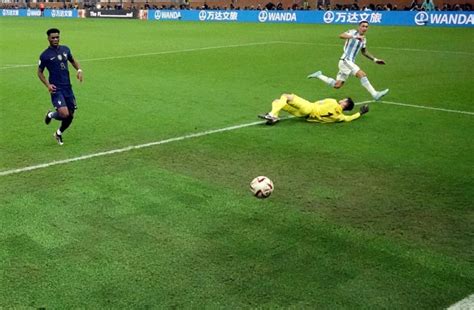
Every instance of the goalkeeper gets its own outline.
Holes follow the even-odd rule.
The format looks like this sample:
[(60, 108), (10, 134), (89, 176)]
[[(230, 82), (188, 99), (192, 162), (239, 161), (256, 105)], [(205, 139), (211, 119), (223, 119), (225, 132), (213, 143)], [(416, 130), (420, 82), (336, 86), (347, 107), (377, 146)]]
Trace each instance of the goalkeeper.
[(347, 98), (337, 101), (334, 99), (325, 99), (314, 102), (310, 102), (294, 94), (283, 94), (279, 99), (275, 99), (272, 103), (272, 109), (269, 113), (258, 115), (258, 117), (267, 120), (267, 125), (272, 125), (279, 121), (279, 114), (281, 110), (285, 111), (297, 117), (303, 117), (310, 122), (326, 123), (343, 122), (349, 122), (358, 118), (369, 111), (368, 104), (361, 106), (360, 111), (351, 115), (345, 115), (342, 111), (351, 111), (354, 107), (354, 103), (351, 98)]

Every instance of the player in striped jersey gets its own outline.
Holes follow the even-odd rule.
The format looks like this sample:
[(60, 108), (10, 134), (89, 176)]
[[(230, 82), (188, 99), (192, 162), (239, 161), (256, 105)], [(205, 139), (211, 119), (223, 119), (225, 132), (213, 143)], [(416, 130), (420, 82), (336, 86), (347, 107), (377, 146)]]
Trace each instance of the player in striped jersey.
[(337, 89), (342, 87), (349, 76), (354, 75), (359, 78), (363, 87), (365, 87), (375, 100), (378, 100), (388, 93), (389, 89), (386, 89), (382, 91), (376, 91), (368, 79), (366, 73), (359, 68), (355, 63), (355, 59), (359, 51), (366, 57), (377, 64), (385, 64), (384, 60), (376, 58), (367, 51), (366, 44), (366, 39), (365, 35), (370, 24), (366, 21), (361, 21), (357, 30), (353, 29), (343, 33), (339, 37), (345, 40), (344, 51), (339, 62), (339, 71), (335, 80), (322, 74), (322, 72), (318, 71), (309, 75), (308, 78), (317, 78), (329, 85)]

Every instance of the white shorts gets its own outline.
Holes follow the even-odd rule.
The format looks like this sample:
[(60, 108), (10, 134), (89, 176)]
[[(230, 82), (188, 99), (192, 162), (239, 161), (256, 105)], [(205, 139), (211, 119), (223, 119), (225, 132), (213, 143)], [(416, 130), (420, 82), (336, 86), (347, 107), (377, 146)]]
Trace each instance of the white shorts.
[(354, 62), (347, 60), (340, 60), (338, 65), (339, 67), (339, 71), (336, 78), (337, 80), (344, 81), (351, 75), (355, 75), (360, 69)]

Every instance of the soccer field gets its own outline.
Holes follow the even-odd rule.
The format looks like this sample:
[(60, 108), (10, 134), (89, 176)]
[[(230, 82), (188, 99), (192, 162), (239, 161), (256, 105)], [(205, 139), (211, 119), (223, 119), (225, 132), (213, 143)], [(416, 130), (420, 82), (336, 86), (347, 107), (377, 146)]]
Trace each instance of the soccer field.
[[(357, 61), (376, 89), (391, 88), (382, 102), (370, 102), (370, 112), (354, 122), (341, 124), (312, 124), (296, 118), (285, 119), (274, 126), (267, 126), (255, 116), (269, 111), (272, 100), (289, 91), (310, 100), (351, 96), (358, 103), (372, 100), (356, 78), (352, 78), (338, 91), (305, 76), (319, 69), (334, 78), (344, 42), (337, 36), (349, 26), (321, 25), (259, 24), (0, 18), (0, 308), (38, 307), (55, 308), (320, 308), (443, 309), (474, 293), (474, 145), (473, 70), (474, 42), (473, 29), (390, 27), (371, 26), (367, 34), (369, 52), (388, 63), (379, 67), (360, 55)], [(38, 57), (48, 45), (46, 30), (54, 26), (61, 30), (61, 44), (69, 46), (84, 71), (84, 83), (80, 84), (69, 69), (79, 109), (72, 125), (64, 135), (65, 144), (59, 147), (52, 136), (59, 123), (43, 124), (44, 113), (51, 108), (49, 93), (36, 76)], [(276, 189), (269, 199), (257, 200), (249, 191), (249, 182), (261, 174), (272, 179)]]

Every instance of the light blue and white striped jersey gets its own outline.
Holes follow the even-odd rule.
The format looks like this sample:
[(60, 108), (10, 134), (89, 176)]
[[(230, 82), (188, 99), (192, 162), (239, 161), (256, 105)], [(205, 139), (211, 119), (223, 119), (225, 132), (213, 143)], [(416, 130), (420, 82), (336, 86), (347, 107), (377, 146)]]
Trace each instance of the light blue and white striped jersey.
[[(354, 62), (356, 57), (358, 53), (361, 49), (366, 47), (366, 38), (364, 37), (365, 38), (361, 41), (356, 39), (350, 38), (352, 39), (346, 39), (346, 41), (344, 47), (344, 52), (340, 59), (343, 59), (348, 60)], [(349, 29), (346, 33), (352, 36), (357, 35), (358, 31), (354, 29), (350, 30)]]

